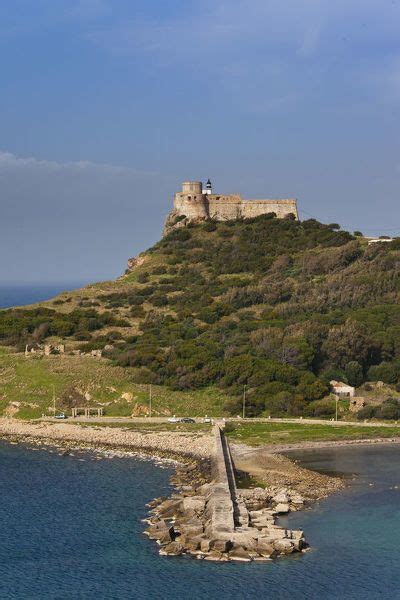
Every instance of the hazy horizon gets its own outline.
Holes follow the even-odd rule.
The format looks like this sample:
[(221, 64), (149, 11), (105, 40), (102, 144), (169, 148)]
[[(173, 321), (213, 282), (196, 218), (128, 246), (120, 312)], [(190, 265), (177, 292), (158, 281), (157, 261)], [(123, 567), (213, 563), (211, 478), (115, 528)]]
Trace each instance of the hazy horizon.
[(2, 73), (0, 167), (0, 281), (24, 283), (110, 280), (124, 272), (128, 258), (144, 250), (160, 238), (164, 220), (182, 180), (212, 180), (217, 193), (239, 192), (246, 198), (298, 198), (301, 217), (339, 223), (346, 229), (372, 235), (399, 235), (398, 200), (400, 172), (399, 147), (400, 52), (398, 42), (399, 3), (370, 1), (288, 0), (283, 4), (275, 0), (173, 0), (169, 2), (137, 0), (41, 0), (37, 4), (24, 0), (4, 0), (0, 7), (0, 36)]

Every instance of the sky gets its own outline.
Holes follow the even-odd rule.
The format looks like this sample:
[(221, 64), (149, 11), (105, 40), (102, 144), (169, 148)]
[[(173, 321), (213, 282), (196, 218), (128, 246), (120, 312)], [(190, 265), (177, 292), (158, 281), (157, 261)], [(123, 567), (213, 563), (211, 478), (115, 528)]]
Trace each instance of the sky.
[(160, 0), (1, 0), (0, 11), (0, 283), (85, 282), (114, 278), (123, 272), (128, 258), (146, 249), (159, 239), (164, 221), (182, 181), (212, 179), (216, 193), (240, 193), (246, 198), (297, 197), (302, 218), (313, 217), (370, 235), (399, 235), (400, 131), (400, 0)]

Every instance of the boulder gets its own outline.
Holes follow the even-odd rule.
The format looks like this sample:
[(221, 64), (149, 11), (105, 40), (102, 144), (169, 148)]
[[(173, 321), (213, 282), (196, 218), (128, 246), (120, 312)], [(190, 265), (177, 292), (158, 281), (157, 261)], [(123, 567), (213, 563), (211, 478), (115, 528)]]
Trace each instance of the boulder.
[(165, 521), (161, 520), (154, 523), (149, 526), (144, 532), (150, 539), (154, 539), (159, 540), (164, 539), (168, 540), (168, 536), (172, 540), (175, 534), (173, 527), (166, 524)]
[(303, 506), (305, 501), (303, 497), (299, 494), (295, 493), (291, 493), (290, 496), (291, 505), (292, 504), (300, 507)]
[(186, 537), (184, 545), (185, 549), (190, 552), (195, 552), (201, 549), (201, 538), (200, 536), (196, 536), (194, 537)]
[(292, 542), (293, 545), (295, 550), (300, 551), (307, 546), (304, 537), (304, 532), (301, 530), (291, 530), (293, 531), (288, 531), (288, 536)]
[(285, 529), (278, 526), (271, 526), (267, 528), (263, 528), (261, 531), (261, 537), (265, 538), (266, 537), (270, 538), (271, 540), (282, 539), (287, 538), (287, 533)]
[(273, 558), (277, 556), (277, 552), (273, 545), (269, 540), (259, 539), (257, 542), (256, 549), (257, 553), (262, 556), (265, 557), (269, 558)]
[(262, 488), (254, 488), (250, 489), (241, 489), (238, 495), (244, 502), (248, 510), (258, 510), (264, 508), (269, 505), (271, 500), (271, 496), (269, 492)]
[(202, 552), (206, 553), (210, 551), (210, 539), (206, 538), (202, 538), (200, 541), (200, 548)]
[(226, 558), (224, 558), (222, 552), (221, 552), (217, 550), (211, 550), (204, 558), (204, 560), (213, 561), (220, 561), (225, 559), (226, 561)]
[(179, 525), (179, 531), (180, 531), (182, 535), (189, 536), (193, 537), (194, 536), (202, 535), (204, 532), (204, 528), (202, 524), (197, 525), (195, 524), (184, 523)]
[(282, 490), (278, 493), (272, 498), (273, 502), (278, 503), (276, 504), (283, 503), (287, 503), (290, 501), (287, 493), (286, 490)]
[(172, 527), (161, 530), (159, 536), (156, 538), (159, 543), (163, 545), (163, 544), (167, 544), (175, 539), (175, 534), (174, 529), (175, 528)]
[(303, 537), (299, 539), (291, 540), (293, 545), (294, 550), (301, 552), (305, 547), (306, 549), (307, 545)]
[(274, 524), (275, 520), (273, 514), (273, 512), (265, 509), (257, 511), (251, 511), (249, 512), (252, 524), (256, 527), (260, 528), (267, 527), (271, 524)]
[(274, 525), (269, 527), (269, 531), (277, 538), (282, 539), (289, 536), (286, 529), (277, 525)]
[(274, 510), (274, 513), (277, 514), (286, 514), (290, 511), (290, 507), (288, 503), (280, 503), (278, 504), (277, 504)]
[(189, 493), (193, 492), (193, 486), (189, 485), (182, 485), (180, 486), (179, 487), (181, 492), (186, 493), (186, 494)]
[(198, 515), (204, 513), (205, 503), (205, 496), (189, 496), (183, 498), (182, 505), (182, 511), (187, 515)]
[(162, 548), (160, 549), (159, 554), (161, 555), (178, 556), (182, 554), (184, 550), (184, 549), (182, 545), (179, 541), (173, 541)]
[(251, 527), (249, 531), (241, 532), (234, 532), (231, 537), (234, 547), (241, 547), (248, 551), (256, 551), (257, 537), (253, 537), (259, 533)]
[(205, 496), (209, 494), (209, 493), (212, 489), (212, 484), (210, 483), (206, 483), (196, 488), (196, 495)]
[(160, 516), (164, 518), (171, 518), (176, 516), (180, 512), (182, 503), (182, 499), (166, 499), (158, 506), (157, 511)]
[(304, 538), (304, 532), (301, 530), (291, 530), (290, 533), (290, 537), (295, 540), (297, 540), (303, 538)]
[(230, 550), (232, 546), (232, 542), (230, 540), (222, 539), (215, 539), (210, 541), (210, 545), (212, 549), (217, 550), (223, 553), (227, 552)]
[(160, 503), (162, 503), (167, 499), (160, 497), (158, 497), (146, 504), (145, 506), (151, 508), (157, 507)]
[(293, 542), (287, 539), (279, 539), (274, 541), (273, 545), (275, 550), (280, 554), (290, 554), (294, 552), (294, 546)]
[(235, 545), (232, 550), (229, 551), (229, 558), (232, 560), (246, 562), (250, 562), (251, 560), (250, 555), (249, 557), (249, 552), (239, 545)]
[(273, 521), (273, 511), (264, 508), (264, 509), (259, 510), (255, 511), (249, 511), (249, 514), (252, 520), (256, 519), (256, 520), (261, 517), (266, 517)]

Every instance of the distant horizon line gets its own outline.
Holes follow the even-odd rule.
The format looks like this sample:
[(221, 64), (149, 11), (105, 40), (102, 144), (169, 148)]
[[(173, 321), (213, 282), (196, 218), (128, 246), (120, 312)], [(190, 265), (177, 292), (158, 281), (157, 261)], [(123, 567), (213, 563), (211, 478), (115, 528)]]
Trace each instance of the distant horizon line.
[(43, 281), (39, 280), (31, 281), (0, 281), (0, 288), (11, 287), (28, 287), (35, 286), (39, 287), (60, 286), (69, 286), (84, 285), (91, 282), (85, 279), (80, 280), (69, 280), (61, 281), (57, 280)]

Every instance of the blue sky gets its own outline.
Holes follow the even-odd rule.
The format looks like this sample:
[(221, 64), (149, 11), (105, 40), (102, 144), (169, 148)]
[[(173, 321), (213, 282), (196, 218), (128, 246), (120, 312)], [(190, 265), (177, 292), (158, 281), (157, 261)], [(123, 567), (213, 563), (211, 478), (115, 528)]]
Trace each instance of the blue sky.
[(312, 216), (371, 234), (400, 234), (399, 195), (400, 164), (399, 139), (400, 93), (399, 1), (248, 0), (3, 0), (0, 5), (0, 281), (88, 281), (114, 277), (123, 271), (127, 259), (157, 241), (174, 192), (183, 180), (211, 178), (218, 192), (241, 192), (244, 197), (297, 197), (304, 217)]

